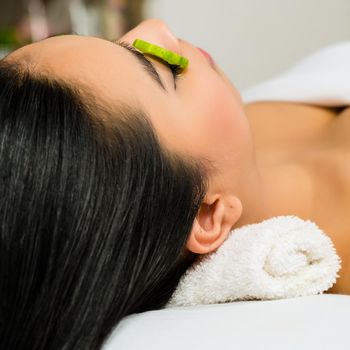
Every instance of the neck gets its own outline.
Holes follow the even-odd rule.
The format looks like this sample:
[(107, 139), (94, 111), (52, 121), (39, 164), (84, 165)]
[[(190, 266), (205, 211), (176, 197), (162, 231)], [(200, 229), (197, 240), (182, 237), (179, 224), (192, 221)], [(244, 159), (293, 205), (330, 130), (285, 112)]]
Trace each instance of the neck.
[(249, 224), (258, 223), (274, 216), (289, 215), (294, 215), (304, 219), (309, 219), (312, 212), (312, 200), (314, 191), (312, 178), (306, 167), (303, 167), (301, 163), (283, 160), (275, 161), (278, 157), (271, 152), (261, 152), (255, 151), (256, 163), (255, 173), (249, 183), (250, 185), (242, 195), (243, 201), (243, 212), (240, 218), (236, 223), (234, 229)]

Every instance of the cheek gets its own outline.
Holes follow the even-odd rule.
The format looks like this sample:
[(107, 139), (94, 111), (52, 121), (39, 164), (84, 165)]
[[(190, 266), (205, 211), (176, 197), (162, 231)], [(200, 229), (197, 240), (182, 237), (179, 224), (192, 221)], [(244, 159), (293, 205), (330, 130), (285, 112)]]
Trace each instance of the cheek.
[(234, 92), (224, 84), (221, 83), (211, 89), (212, 95), (203, 97), (201, 110), (202, 114), (202, 119), (199, 124), (201, 129), (200, 133), (207, 139), (207, 147), (211, 147), (213, 152), (218, 156), (228, 155), (226, 153), (233, 149), (238, 149), (248, 142), (249, 133), (248, 126), (248, 122), (245, 116), (243, 107), (240, 100), (239, 96), (234, 94)]
[(248, 147), (250, 143), (250, 132), (248, 128), (248, 122), (238, 93), (223, 81), (215, 77), (210, 84), (192, 85), (188, 91), (181, 90), (181, 98), (165, 99), (151, 94), (147, 98), (143, 95), (148, 111), (160, 137), (171, 149), (182, 151), (195, 157), (205, 157), (213, 160), (224, 167), (233, 162), (238, 162), (246, 156)]

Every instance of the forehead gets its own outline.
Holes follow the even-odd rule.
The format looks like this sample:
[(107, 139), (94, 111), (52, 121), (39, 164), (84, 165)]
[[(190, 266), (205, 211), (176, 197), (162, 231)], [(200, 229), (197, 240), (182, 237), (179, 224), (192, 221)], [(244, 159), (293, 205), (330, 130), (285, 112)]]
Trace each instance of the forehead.
[(75, 35), (59, 35), (42, 40), (25, 46), (13, 52), (10, 56), (14, 58), (23, 58), (30, 62), (41, 66), (58, 67), (66, 68), (72, 65), (75, 67), (79, 67), (78, 62), (85, 64), (84, 57), (89, 57), (89, 62), (96, 62), (97, 59), (102, 59), (107, 52), (112, 53), (117, 56), (123, 56), (123, 52), (117, 48), (111, 42), (96, 37), (92, 37)]
[(30, 65), (30, 67), (39, 71), (44, 71), (55, 76), (81, 82), (93, 88), (94, 91), (102, 93), (106, 97), (116, 98), (116, 94), (124, 101), (129, 97), (128, 90), (135, 91), (135, 87), (142, 83), (141, 72), (141, 68), (125, 49), (109, 41), (96, 37), (73, 35), (61, 35), (48, 38), (43, 40), (23, 47), (10, 54), (9, 58), (22, 61)]

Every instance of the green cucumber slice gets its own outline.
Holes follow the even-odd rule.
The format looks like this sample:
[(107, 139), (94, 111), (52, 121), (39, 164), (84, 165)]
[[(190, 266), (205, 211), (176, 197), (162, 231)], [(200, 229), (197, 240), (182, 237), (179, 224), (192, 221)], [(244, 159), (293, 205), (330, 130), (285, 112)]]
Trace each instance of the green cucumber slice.
[(162, 59), (171, 65), (178, 66), (182, 69), (184, 69), (188, 66), (189, 60), (186, 58), (177, 54), (172, 51), (166, 49), (156, 45), (140, 39), (135, 39), (132, 45), (136, 48), (144, 53), (152, 55)]

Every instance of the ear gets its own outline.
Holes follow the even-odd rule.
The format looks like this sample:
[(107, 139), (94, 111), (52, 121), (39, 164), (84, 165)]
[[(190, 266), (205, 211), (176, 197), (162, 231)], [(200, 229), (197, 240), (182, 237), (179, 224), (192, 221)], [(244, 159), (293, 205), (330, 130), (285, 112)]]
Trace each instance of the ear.
[(242, 214), (242, 202), (235, 196), (221, 195), (217, 194), (217, 195), (205, 198), (194, 221), (189, 238), (186, 244), (187, 249), (194, 253), (205, 254), (217, 249), (226, 239), (229, 233)]

